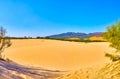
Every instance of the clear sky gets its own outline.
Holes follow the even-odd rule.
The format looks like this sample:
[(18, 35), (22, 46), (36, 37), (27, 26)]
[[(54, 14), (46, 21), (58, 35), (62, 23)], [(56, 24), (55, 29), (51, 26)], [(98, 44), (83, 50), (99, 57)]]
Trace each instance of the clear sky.
[(120, 19), (120, 0), (0, 0), (0, 25), (1, 25), (7, 29), (8, 33), (8, 35), (13, 36), (44, 36), (48, 35), (57, 34), (65, 32), (83, 32), (87, 33), (92, 32), (101, 32), (105, 31), (106, 27), (107, 26), (113, 24), (116, 20)]

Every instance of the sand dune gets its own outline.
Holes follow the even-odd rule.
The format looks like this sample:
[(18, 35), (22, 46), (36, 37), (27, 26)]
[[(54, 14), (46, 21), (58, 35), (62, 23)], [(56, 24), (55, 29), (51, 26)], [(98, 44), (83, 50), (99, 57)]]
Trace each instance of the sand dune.
[(36, 39), (27, 39), (25, 40), (12, 40), (12, 46), (6, 49), (4, 53), (5, 57), (10, 59), (20, 64), (26, 65), (29, 66), (41, 67), (49, 69), (52, 69), (57, 70), (55, 69), (62, 70), (76, 70), (82, 68), (88, 67), (94, 65), (102, 64), (108, 62), (109, 60), (104, 56), (106, 51), (112, 50), (109, 47), (109, 43), (104, 42), (88, 43), (73, 42), (63, 41), (54, 40)]

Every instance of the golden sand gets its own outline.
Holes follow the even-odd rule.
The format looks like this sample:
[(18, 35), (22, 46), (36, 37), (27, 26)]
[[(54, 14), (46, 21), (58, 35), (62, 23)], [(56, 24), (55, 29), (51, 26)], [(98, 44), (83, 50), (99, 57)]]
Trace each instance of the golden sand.
[(96, 40), (107, 41), (102, 37), (92, 36), (94, 37), (90, 37), (89, 40)]
[(74, 37), (70, 38), (67, 39), (72, 41), (73, 39), (73, 41), (78, 40), (80, 40), (80, 38)]
[(41, 67), (49, 69), (69, 70), (76, 70), (84, 67), (88, 67), (94, 65), (101, 64), (105, 63), (109, 61), (104, 55), (105, 55), (105, 52), (110, 50), (109, 45), (109, 43), (105, 42), (100, 42), (86, 43), (76, 42), (62, 41), (54, 40), (36, 39), (27, 39), (21, 40), (17, 39), (19, 40), (12, 40), (12, 46), (6, 49), (4, 52), (5, 57), (10, 59), (20, 64), (32, 66)]

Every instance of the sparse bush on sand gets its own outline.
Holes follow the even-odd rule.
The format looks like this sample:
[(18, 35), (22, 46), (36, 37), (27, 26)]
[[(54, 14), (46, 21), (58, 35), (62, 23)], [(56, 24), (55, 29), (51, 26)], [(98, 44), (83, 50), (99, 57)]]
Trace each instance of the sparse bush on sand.
[(6, 37), (6, 29), (5, 29), (2, 27), (0, 27), (0, 58), (2, 58), (1, 52), (2, 53), (4, 49), (10, 46), (11, 46), (11, 42), (9, 37)]
[(103, 34), (104, 38), (110, 42), (111, 44), (109, 45), (117, 50), (113, 53), (107, 53), (106, 55), (108, 58), (109, 56), (111, 60), (114, 61), (120, 60), (120, 21), (115, 24), (111, 26), (107, 27), (107, 32), (106, 32)]

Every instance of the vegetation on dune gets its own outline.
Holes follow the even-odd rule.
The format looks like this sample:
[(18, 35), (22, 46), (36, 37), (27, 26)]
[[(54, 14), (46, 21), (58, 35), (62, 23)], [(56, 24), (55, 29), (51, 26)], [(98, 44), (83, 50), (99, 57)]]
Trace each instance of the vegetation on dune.
[(106, 41), (108, 41), (112, 44), (109, 45), (117, 50), (113, 53), (106, 53), (107, 58), (108, 57), (110, 57), (111, 60), (114, 61), (120, 60), (120, 21), (115, 24), (111, 26), (107, 27), (107, 31), (103, 34), (104, 38), (108, 40)]
[(5, 29), (2, 27), (0, 27), (0, 58), (2, 58), (2, 55), (1, 55), (4, 49), (10, 46), (11, 46), (11, 42), (9, 37), (6, 37), (6, 29)]

